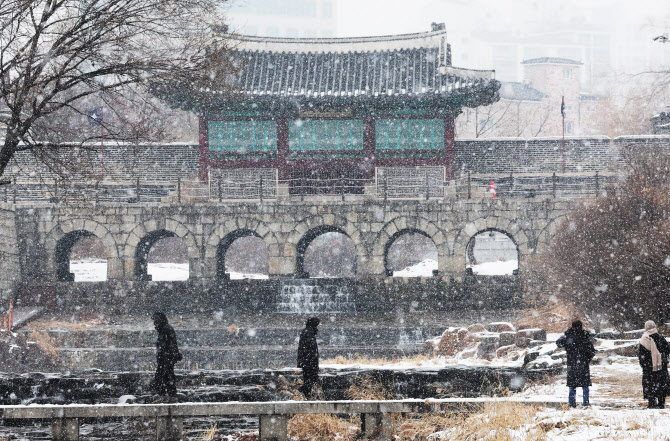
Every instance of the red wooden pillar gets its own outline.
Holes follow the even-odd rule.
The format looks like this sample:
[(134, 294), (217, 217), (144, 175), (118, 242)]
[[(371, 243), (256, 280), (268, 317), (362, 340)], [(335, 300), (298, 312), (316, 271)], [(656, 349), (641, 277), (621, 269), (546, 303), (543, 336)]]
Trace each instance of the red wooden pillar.
[(199, 120), (199, 135), (200, 157), (200, 168), (199, 175), (200, 181), (204, 184), (208, 182), (209, 176), (209, 154), (208, 131), (208, 126), (206, 118), (200, 115)]
[(277, 158), (278, 178), (280, 181), (285, 180), (289, 180), (291, 177), (291, 172), (289, 162), (289, 119), (285, 117), (281, 117), (276, 119), (277, 125)]
[(453, 179), (455, 175), (455, 119), (453, 111), (449, 111), (445, 117), (445, 141), (446, 159), (445, 163), (446, 169), (446, 179), (449, 180)]
[(368, 114), (364, 120), (363, 144), (364, 148), (364, 157), (369, 163), (373, 165), (371, 172), (365, 173), (366, 178), (374, 179), (376, 172), (376, 164), (377, 164), (375, 152), (376, 146), (375, 120), (372, 115)]

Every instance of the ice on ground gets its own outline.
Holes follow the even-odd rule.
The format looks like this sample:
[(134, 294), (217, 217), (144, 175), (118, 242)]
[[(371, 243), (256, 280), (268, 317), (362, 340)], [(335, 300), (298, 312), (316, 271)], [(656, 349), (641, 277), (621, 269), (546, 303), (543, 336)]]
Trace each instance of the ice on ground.
[(263, 279), (267, 279), (270, 277), (266, 274), (244, 273), (237, 272), (233, 271), (230, 271), (226, 273), (230, 274), (229, 275), (231, 280), (252, 279), (259, 280)]
[(514, 270), (518, 269), (518, 260), (511, 260), (507, 261), (500, 261), (486, 262), (471, 266), (474, 274), (481, 275), (512, 275)]
[(153, 281), (183, 281), (189, 279), (189, 263), (147, 263), (147, 273), (151, 276)]
[(392, 272), (394, 277), (433, 277), (433, 271), (438, 269), (438, 262), (432, 259), (426, 259), (418, 263), (407, 267), (401, 270), (396, 271)]
[(81, 260), (74, 260), (70, 261), (70, 272), (74, 274), (74, 282), (90, 282), (107, 281), (107, 260), (101, 259), (83, 259)]

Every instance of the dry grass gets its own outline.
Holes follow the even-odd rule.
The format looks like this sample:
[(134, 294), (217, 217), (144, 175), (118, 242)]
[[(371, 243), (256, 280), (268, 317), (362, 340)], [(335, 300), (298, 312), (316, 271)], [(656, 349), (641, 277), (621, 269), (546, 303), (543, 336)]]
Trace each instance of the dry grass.
[(563, 332), (571, 326), (572, 319), (576, 317), (576, 313), (574, 307), (557, 303), (546, 302), (526, 311), (521, 319), (517, 320), (514, 324), (518, 330), (525, 329), (540, 328), (545, 330), (550, 333), (556, 333)]
[(57, 339), (54, 338), (45, 332), (37, 331), (33, 331), (27, 336), (27, 341), (36, 343), (39, 348), (46, 354), (54, 360), (58, 360), (58, 349), (60, 349), (60, 345)]
[(96, 316), (83, 316), (85, 317), (74, 318), (73, 321), (39, 321), (41, 320), (32, 321), (26, 324), (25, 328), (31, 330), (63, 329), (84, 331), (90, 328), (102, 325), (107, 323), (100, 317)]
[(357, 439), (360, 432), (360, 420), (356, 417), (352, 417), (348, 419), (343, 419), (331, 414), (315, 415), (297, 415), (291, 418), (288, 425), (288, 433), (291, 438), (300, 441), (315, 441), (332, 440), (353, 441)]
[(353, 383), (345, 393), (345, 395), (348, 399), (355, 400), (387, 400), (396, 399), (395, 395), (382, 384), (381, 380), (370, 375), (360, 377), (356, 377), (353, 379)]
[(407, 356), (388, 358), (371, 358), (357, 353), (350, 357), (338, 356), (334, 358), (326, 359), (321, 361), (321, 364), (352, 364), (375, 365), (381, 365), (393, 363), (405, 363), (417, 365), (421, 365), (423, 363), (431, 361), (432, 358), (423, 354), (419, 354), (412, 356)]

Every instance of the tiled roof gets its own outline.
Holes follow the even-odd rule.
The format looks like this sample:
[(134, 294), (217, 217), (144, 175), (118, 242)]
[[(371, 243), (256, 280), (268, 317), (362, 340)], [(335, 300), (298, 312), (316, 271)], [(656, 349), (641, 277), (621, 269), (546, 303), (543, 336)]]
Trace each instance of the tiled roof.
[(557, 64), (578, 65), (582, 65), (583, 63), (579, 61), (564, 58), (550, 57), (539, 57), (541, 58), (536, 58), (522, 61), (521, 64)]
[(538, 90), (533, 88), (527, 84), (516, 82), (502, 82), (500, 90), (500, 98), (510, 100), (535, 101), (541, 101), (546, 95)]
[(327, 96), (340, 97), (409, 95), (413, 96), (429, 94), (448, 94), (459, 89), (482, 87), (494, 80), (493, 72), (456, 69), (441, 63), (439, 48), (420, 48), (416, 49), (375, 52), (331, 53), (285, 53), (240, 51), (239, 56), (244, 66), (238, 77), (242, 93), (252, 96), (264, 95), (306, 97), (317, 98)]
[[(456, 68), (451, 66), (450, 48), (446, 41), (446, 31), (439, 26), (430, 32), (380, 37), (322, 39), (294, 39), (255, 37), (226, 34), (226, 43), (232, 50), (239, 70), (236, 75), (234, 88), (236, 93), (233, 103), (248, 102), (280, 103), (348, 106), (357, 103), (378, 103), (415, 101), (423, 105), (479, 106), (497, 101), (499, 84), (494, 77), (494, 72)], [(223, 90), (201, 90), (200, 102), (206, 102), (211, 109), (233, 102), (229, 95)], [(197, 107), (196, 98), (169, 91), (164, 92), (176, 100), (192, 100)]]

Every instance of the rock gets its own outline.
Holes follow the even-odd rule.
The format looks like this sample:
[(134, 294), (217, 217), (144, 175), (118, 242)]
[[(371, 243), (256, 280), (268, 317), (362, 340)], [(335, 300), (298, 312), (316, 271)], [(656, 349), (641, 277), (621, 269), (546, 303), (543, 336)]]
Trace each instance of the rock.
[(511, 356), (513, 361), (517, 359), (519, 355), (518, 350), (519, 352), (519, 349), (516, 345), (512, 344), (510, 345), (500, 346), (496, 351), (496, 358), (504, 358), (509, 356), (516, 351), (517, 353), (516, 352), (517, 357)]
[(546, 330), (541, 329), (537, 328), (532, 328), (530, 329), (525, 329), (517, 331), (517, 336), (521, 336), (526, 337), (532, 340), (547, 341), (547, 334)]
[(500, 347), (504, 346), (513, 345), (515, 342), (516, 336), (516, 332), (501, 332), (500, 335)]
[(500, 345), (500, 335), (497, 333), (479, 333), (475, 335), (479, 338), (479, 345), (477, 353), (477, 356), (484, 358), (491, 359), (494, 357), (497, 349)]
[(618, 339), (623, 337), (622, 333), (614, 331), (604, 331), (595, 335), (596, 338), (608, 340), (613, 340)]
[(632, 331), (628, 331), (624, 332), (624, 338), (630, 340), (637, 340), (641, 338), (644, 332), (644, 330), (634, 330)]
[(468, 326), (467, 330), (471, 333), (473, 333), (486, 332), (487, 330), (485, 326), (481, 324), (474, 324), (469, 326)]
[(436, 352), (437, 355), (453, 356), (462, 351), (473, 347), (478, 340), (475, 335), (471, 333), (465, 328), (448, 328), (442, 335), (437, 345)]
[(495, 332), (499, 333), (506, 332), (515, 332), (516, 328), (511, 323), (507, 322), (495, 322), (487, 325), (486, 329), (490, 332)]
[(525, 348), (529, 346), (530, 345), (531, 339), (522, 334), (517, 333), (515, 336), (515, 345), (521, 348)]
[(536, 347), (545, 345), (547, 342), (543, 340), (531, 340), (528, 345), (528, 347)]
[(636, 357), (638, 352), (638, 342), (632, 343), (629, 342), (628, 344), (615, 346), (611, 348), (601, 349), (597, 350), (597, 354), (608, 355), (617, 355), (629, 357)]
[(524, 357), (523, 366), (525, 367), (531, 362), (535, 360), (539, 357), (540, 353), (539, 351), (533, 351), (535, 352), (530, 352), (525, 355)]

